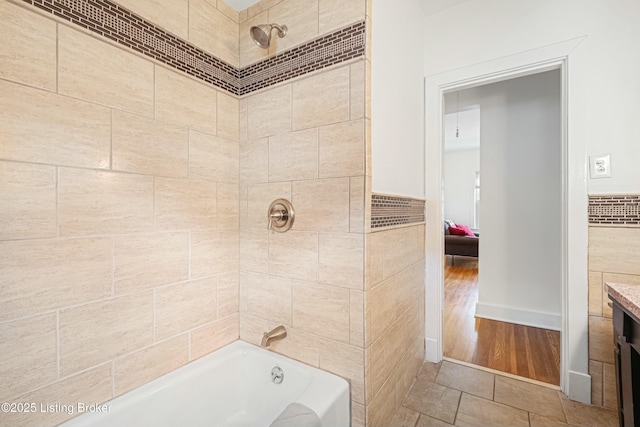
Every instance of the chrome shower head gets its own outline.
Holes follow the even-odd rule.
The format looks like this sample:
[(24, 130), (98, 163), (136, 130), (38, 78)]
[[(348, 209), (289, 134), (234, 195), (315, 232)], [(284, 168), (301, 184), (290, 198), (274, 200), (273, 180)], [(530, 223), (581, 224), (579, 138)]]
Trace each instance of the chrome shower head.
[(277, 24), (262, 24), (264, 25), (252, 26), (250, 30), (250, 35), (254, 42), (260, 47), (265, 49), (269, 47), (271, 39), (271, 34), (274, 28), (278, 31), (278, 36), (281, 38), (285, 37), (288, 29), (286, 25), (281, 26)]

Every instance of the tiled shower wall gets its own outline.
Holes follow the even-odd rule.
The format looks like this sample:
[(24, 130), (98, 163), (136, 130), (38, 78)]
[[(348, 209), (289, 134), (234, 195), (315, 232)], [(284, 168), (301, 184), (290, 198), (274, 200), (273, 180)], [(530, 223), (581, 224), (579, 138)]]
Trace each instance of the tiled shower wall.
[(367, 426), (389, 426), (396, 411), (401, 405), (412, 384), (424, 360), (424, 252), (425, 228), (423, 222), (402, 227), (389, 227), (367, 235), (365, 310), (366, 327), (365, 343), (367, 402)]
[[(0, 401), (39, 402), (101, 402), (132, 389), (238, 338), (239, 334), (238, 293), (239, 237), (238, 187), (239, 148), (238, 99), (90, 35), (85, 31), (50, 18), (19, 2), (0, 1), (0, 240)], [(0, 425), (50, 426), (70, 417), (66, 412), (25, 414), (0, 414)], [(180, 19), (170, 10), (163, 16), (177, 26), (173, 31), (197, 34), (198, 19)], [(174, 6), (181, 2), (160, 2)]]
[[(366, 140), (370, 129), (366, 105), (366, 79), (367, 59), (361, 57), (243, 97), (240, 102), (240, 256), (240, 338), (258, 344), (263, 332), (281, 324), (287, 326), (288, 338), (272, 344), (271, 348), (277, 352), (348, 378), (351, 383), (353, 426), (363, 426), (365, 421), (364, 307), (365, 289), (365, 212), (367, 172)], [(264, 0), (248, 10), (248, 21), (241, 23), (240, 40), (240, 62), (243, 66), (262, 59), (268, 52), (255, 47), (248, 34), (249, 27), (258, 23), (273, 22), (287, 25), (290, 33), (283, 39), (274, 38), (271, 54), (365, 19), (366, 0), (295, 0), (273, 1)], [(293, 228), (283, 234), (267, 230), (267, 207), (276, 198), (285, 198), (293, 202), (296, 218)]]
[(617, 401), (613, 345), (612, 311), (608, 304), (609, 300), (604, 288), (604, 282), (622, 283), (640, 285), (640, 227), (638, 213), (640, 197), (636, 195), (590, 196), (589, 209), (589, 368), (592, 379), (592, 404), (613, 408), (617, 407)]

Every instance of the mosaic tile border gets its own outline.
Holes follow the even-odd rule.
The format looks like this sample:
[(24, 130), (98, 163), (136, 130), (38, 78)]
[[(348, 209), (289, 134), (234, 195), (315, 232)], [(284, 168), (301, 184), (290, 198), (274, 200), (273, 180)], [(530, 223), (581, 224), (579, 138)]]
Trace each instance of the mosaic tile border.
[(362, 21), (256, 63), (239, 69), (221, 60), (188, 42), (181, 39), (115, 3), (109, 0), (22, 0), (31, 5), (107, 38), (237, 96), (244, 95), (296, 77), (356, 58), (364, 56), (366, 39), (365, 34), (365, 23)]
[(371, 205), (371, 228), (374, 229), (392, 226), (417, 223), (421, 223), (425, 221), (425, 201), (406, 197), (372, 194)]
[(595, 195), (589, 196), (588, 211), (589, 224), (632, 226), (640, 227), (640, 195)]

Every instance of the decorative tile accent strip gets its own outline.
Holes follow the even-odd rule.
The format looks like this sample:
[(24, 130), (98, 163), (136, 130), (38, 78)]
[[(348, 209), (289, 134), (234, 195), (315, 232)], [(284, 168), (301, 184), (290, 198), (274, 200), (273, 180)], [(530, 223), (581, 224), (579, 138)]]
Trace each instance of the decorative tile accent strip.
[(640, 195), (594, 195), (589, 197), (588, 214), (590, 224), (623, 225), (626, 226), (640, 226)]
[(425, 201), (411, 198), (384, 195), (372, 194), (371, 219), (371, 229), (406, 224), (425, 222)]
[(235, 95), (244, 95), (308, 73), (363, 56), (365, 51), (365, 25), (362, 21), (241, 69), (236, 68), (188, 42), (181, 39), (109, 0), (22, 0), (27, 3), (112, 40)]
[(296, 48), (284, 52), (244, 68), (240, 72), (240, 79), (241, 83), (240, 96), (307, 73), (318, 70), (364, 55), (365, 51), (365, 22), (359, 22), (350, 26), (311, 41)]

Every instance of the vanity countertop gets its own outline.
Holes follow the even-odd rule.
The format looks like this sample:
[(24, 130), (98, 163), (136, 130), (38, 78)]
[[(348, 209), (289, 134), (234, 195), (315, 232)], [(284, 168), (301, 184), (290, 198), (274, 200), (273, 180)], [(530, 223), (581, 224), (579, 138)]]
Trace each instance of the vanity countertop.
[(640, 319), (640, 286), (614, 283), (605, 283), (605, 289), (609, 295), (630, 313)]

